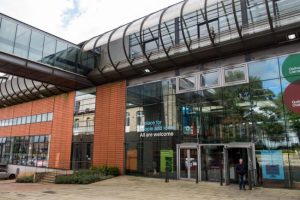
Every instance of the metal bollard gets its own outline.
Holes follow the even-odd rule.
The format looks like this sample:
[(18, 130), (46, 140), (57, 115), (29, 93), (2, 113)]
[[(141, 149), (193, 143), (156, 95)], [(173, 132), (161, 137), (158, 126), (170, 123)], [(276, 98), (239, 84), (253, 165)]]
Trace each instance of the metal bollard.
[(220, 186), (223, 186), (223, 171), (221, 166), (220, 169)]
[(168, 167), (166, 167), (165, 172), (165, 183), (168, 183), (169, 181), (169, 172)]
[(250, 169), (248, 172), (248, 178), (249, 190), (252, 190), (252, 178), (251, 173), (252, 173)]

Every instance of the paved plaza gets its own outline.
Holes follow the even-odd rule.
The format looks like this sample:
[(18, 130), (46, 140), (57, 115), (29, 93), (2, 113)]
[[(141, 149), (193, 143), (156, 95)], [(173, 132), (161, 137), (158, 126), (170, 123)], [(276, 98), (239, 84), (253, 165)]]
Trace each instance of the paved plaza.
[(203, 183), (195, 184), (194, 182), (173, 180), (165, 184), (163, 179), (144, 178), (140, 177), (126, 176), (121, 176), (119, 177), (88, 185), (66, 185), (44, 184), (23, 184), (15, 183), (12, 181), (0, 181), (0, 200), (14, 200), (18, 199), (27, 200), (48, 200), (52, 199), (59, 200), (82, 200), (86, 199), (109, 200), (153, 200), (181, 200), (185, 199), (190, 200), (196, 199), (199, 200), (235, 200), (239, 199), (246, 200), (300, 200), (300, 190), (276, 189), (260, 188), (256, 188), (253, 190), (240, 191), (236, 185), (225, 186), (221, 186), (217, 183)]

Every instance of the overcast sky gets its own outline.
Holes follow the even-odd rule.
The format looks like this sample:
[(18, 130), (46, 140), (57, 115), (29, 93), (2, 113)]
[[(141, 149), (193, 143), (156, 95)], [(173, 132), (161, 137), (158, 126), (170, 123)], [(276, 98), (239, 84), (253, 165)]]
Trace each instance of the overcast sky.
[(22, 21), (31, 25), (75, 43), (78, 43), (124, 24), (158, 10), (180, 1), (181, 0), (0, 0), (0, 12)]

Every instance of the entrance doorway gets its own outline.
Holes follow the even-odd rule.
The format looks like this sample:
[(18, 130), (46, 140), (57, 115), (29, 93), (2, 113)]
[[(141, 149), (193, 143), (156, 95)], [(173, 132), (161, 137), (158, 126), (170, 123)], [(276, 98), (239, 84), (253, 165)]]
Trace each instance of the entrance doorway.
[(72, 146), (72, 168), (74, 170), (82, 169), (86, 169), (90, 168), (92, 160), (92, 143), (85, 143), (81, 142), (83, 143), (73, 143)]
[(223, 151), (224, 159), (224, 168), (225, 182), (227, 185), (231, 183), (236, 183), (238, 182), (238, 178), (237, 173), (235, 167), (239, 161), (239, 159), (243, 159), (244, 163), (248, 168), (249, 173), (248, 173), (247, 177), (248, 181), (251, 177), (251, 181), (252, 179), (254, 185), (256, 185), (256, 168), (255, 149), (255, 145), (252, 143), (231, 143), (224, 145), (224, 153)]
[(197, 178), (201, 181), (216, 181), (218, 182), (222, 180), (227, 184), (234, 183), (238, 181), (237, 175), (236, 174), (235, 167), (238, 162), (240, 158), (242, 158), (250, 171), (251, 177), (256, 185), (256, 171), (255, 158), (255, 145), (252, 143), (239, 143), (217, 144), (207, 144), (187, 143), (177, 144), (177, 175), (178, 179), (185, 179), (192, 180)]
[(179, 177), (179, 179), (183, 179), (192, 180), (197, 178), (197, 175), (199, 178), (199, 162), (200, 150), (198, 145), (193, 143), (185, 143), (187, 144), (183, 144), (177, 145), (177, 177)]

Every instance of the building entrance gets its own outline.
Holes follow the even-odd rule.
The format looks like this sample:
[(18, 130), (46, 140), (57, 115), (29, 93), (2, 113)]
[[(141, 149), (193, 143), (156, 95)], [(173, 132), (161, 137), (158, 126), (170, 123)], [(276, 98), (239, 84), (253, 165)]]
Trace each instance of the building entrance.
[(192, 180), (197, 178), (199, 170), (199, 165), (198, 163), (200, 154), (200, 150), (198, 145), (193, 143), (185, 143), (187, 144), (183, 144), (177, 145), (177, 176), (181, 179), (185, 179)]
[(252, 143), (231, 143), (224, 145), (223, 155), (224, 155), (224, 175), (225, 182), (227, 185), (231, 183), (236, 183), (238, 182), (238, 178), (235, 167), (240, 159), (243, 159), (244, 163), (248, 168), (249, 174), (248, 172), (247, 179), (248, 181), (251, 180), (252, 184), (256, 185), (256, 175), (256, 168), (255, 149), (255, 145)]
[(197, 178), (201, 181), (218, 181), (216, 182), (224, 181), (227, 185), (231, 183), (238, 183), (238, 178), (236, 172), (235, 167), (241, 157), (243, 159), (245, 164), (248, 166), (249, 172), (250, 177), (255, 185), (256, 177), (255, 160), (255, 145), (252, 143), (239, 143), (217, 144), (208, 144), (186, 143), (183, 144), (177, 144), (177, 177), (180, 179), (187, 179), (192, 180)]

